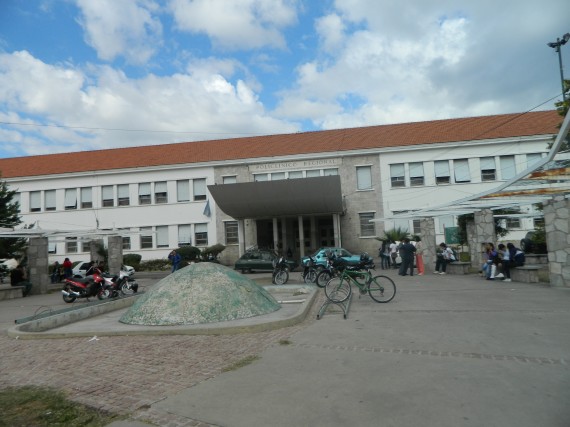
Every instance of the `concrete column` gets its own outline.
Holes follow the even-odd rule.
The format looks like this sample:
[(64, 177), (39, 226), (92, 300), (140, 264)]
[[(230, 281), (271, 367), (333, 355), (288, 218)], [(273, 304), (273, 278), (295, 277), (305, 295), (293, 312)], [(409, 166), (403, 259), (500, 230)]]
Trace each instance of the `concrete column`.
[(474, 249), (478, 255), (472, 259), (472, 265), (475, 267), (479, 267), (483, 264), (484, 244), (490, 242), (495, 243), (496, 239), (495, 224), (492, 210), (488, 209), (482, 210), (474, 213), (474, 231), (475, 231), (473, 243)]
[(480, 269), (482, 264), (479, 263), (481, 250), (481, 245), (476, 243), (475, 232), (475, 224), (473, 220), (467, 220), (466, 223), (466, 228), (467, 242), (469, 250), (471, 265), (473, 268)]
[(566, 287), (570, 286), (570, 200), (562, 196), (557, 196), (552, 199), (544, 203), (544, 211), (546, 239), (551, 286)]
[(421, 232), (420, 237), (421, 237), (424, 250), (423, 253), (423, 259), (426, 273), (433, 272), (435, 267), (436, 257), (436, 249), (437, 245), (436, 236), (435, 221), (433, 217), (431, 218), (420, 218), (420, 224)]
[(340, 230), (340, 221), (339, 214), (334, 213), (333, 215), (332, 213), (333, 221), (333, 226), (334, 238), (335, 246), (338, 247), (342, 247), (342, 242)]
[(108, 271), (112, 274), (117, 274), (120, 270), (123, 263), (123, 241), (122, 236), (108, 236), (108, 264), (106, 267)]
[(245, 220), (242, 219), (238, 220), (238, 247), (239, 257), (241, 257), (245, 252), (246, 247), (245, 234), (245, 226), (244, 221)]
[[(104, 246), (104, 242), (102, 239), (92, 240), (89, 243), (90, 257), (90, 261), (95, 261), (97, 264), (104, 261), (104, 256), (99, 254), (100, 249), (105, 247)], [(104, 266), (107, 267), (109, 266)]]
[(282, 240), (281, 238), (282, 243), (282, 247), (281, 254), (285, 256), (287, 253), (288, 246), (287, 245), (287, 219), (282, 217), (281, 221), (282, 229), (281, 227), (281, 232)]
[(48, 239), (44, 237), (39, 238), (30, 238), (27, 251), (27, 255), (28, 263), (26, 268), (29, 275), (28, 281), (33, 284), (30, 294), (46, 294), (48, 290), (48, 285), (50, 282), (48, 270)]
[(305, 249), (304, 240), (305, 240), (304, 235), (303, 220), (303, 216), (298, 216), (299, 237), (300, 244), (299, 247), (299, 258), (303, 258), (305, 256), (304, 247)]

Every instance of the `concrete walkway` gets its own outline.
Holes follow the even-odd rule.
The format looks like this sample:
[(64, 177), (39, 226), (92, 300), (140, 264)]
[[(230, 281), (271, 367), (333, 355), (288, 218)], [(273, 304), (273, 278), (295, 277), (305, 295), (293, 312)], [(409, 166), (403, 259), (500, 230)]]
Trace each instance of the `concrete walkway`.
[[(111, 424), (115, 427), (135, 427), (147, 422), (162, 426), (389, 426), (433, 426), (568, 427), (570, 418), (570, 290), (519, 283), (489, 282), (474, 276), (434, 275), (402, 277), (389, 270), (399, 289), (394, 302), (379, 305), (366, 296), (353, 298), (346, 320), (335, 307), (317, 321), (315, 316), (323, 300), (322, 292), (309, 317), (301, 324), (270, 331), (221, 336), (151, 336), (18, 340), (4, 336), (0, 337), (1, 352), (0, 385), (49, 385), (65, 390), (78, 401), (127, 415), (129, 419)], [(40, 304), (50, 305), (50, 295), (0, 302), (0, 321), (5, 330), (8, 314), (27, 313)], [(247, 366), (223, 372), (254, 356), (260, 357)]]

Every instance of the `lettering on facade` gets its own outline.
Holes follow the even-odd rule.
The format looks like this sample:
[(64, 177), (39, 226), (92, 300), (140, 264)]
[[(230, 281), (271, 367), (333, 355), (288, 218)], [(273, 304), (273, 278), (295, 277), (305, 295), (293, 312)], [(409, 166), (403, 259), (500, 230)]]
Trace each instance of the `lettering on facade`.
[(309, 160), (299, 161), (283, 162), (249, 165), (249, 172), (256, 172), (280, 170), (296, 170), (308, 168), (338, 166), (342, 163), (342, 159), (318, 159), (316, 160)]

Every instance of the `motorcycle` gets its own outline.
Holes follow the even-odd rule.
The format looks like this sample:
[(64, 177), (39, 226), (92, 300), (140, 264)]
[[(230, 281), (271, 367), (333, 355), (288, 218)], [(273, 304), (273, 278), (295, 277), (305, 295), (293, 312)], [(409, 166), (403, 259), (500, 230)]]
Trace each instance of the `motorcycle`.
[(310, 256), (309, 255), (309, 259), (304, 268), (302, 275), (304, 282), (308, 284), (315, 283), (319, 272), (319, 270), (316, 266), (316, 260), (314, 257)]
[(281, 285), (285, 284), (288, 280), (289, 276), (289, 267), (284, 256), (279, 256), (281, 257), (273, 259), (273, 271), (272, 278), (274, 284)]
[(80, 298), (87, 298), (96, 297), (100, 300), (102, 300), (110, 297), (112, 293), (110, 286), (106, 283), (104, 278), (100, 274), (96, 273), (83, 279), (75, 278), (66, 278), (64, 282), (64, 286), (61, 292), (64, 300), (67, 303), (71, 303)]
[(105, 282), (105, 286), (110, 289), (111, 293), (110, 297), (115, 298), (121, 295), (129, 295), (138, 292), (138, 284), (135, 280), (131, 278), (129, 272), (124, 270), (121, 270), (118, 275), (111, 275), (107, 273), (99, 273), (103, 278)]

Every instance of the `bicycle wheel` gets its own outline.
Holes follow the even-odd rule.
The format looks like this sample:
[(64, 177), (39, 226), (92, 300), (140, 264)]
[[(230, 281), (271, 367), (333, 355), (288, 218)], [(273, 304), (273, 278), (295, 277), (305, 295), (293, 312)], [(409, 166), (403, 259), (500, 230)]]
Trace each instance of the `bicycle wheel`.
[(384, 276), (375, 276), (370, 280), (368, 291), (371, 298), (375, 301), (379, 303), (386, 303), (391, 301), (395, 296), (396, 292), (396, 288), (395, 284), (391, 278)]
[(328, 281), (332, 278), (332, 273), (328, 270), (322, 270), (322, 271), (318, 273), (315, 282), (316, 285), (321, 288), (324, 288)]
[(306, 273), (306, 274), (304, 278), (304, 282), (307, 284), (315, 283), (317, 277), (317, 273), (316, 269), (312, 268)]
[(289, 275), (287, 271), (288, 270), (280, 270), (275, 274), (274, 279), (275, 284), (279, 285), (283, 285), (284, 284), (288, 281)]
[(324, 288), (325, 290), (325, 294), (329, 300), (336, 303), (340, 303), (348, 299), (351, 293), (351, 287), (348, 281), (338, 277), (332, 277), (327, 283)]

